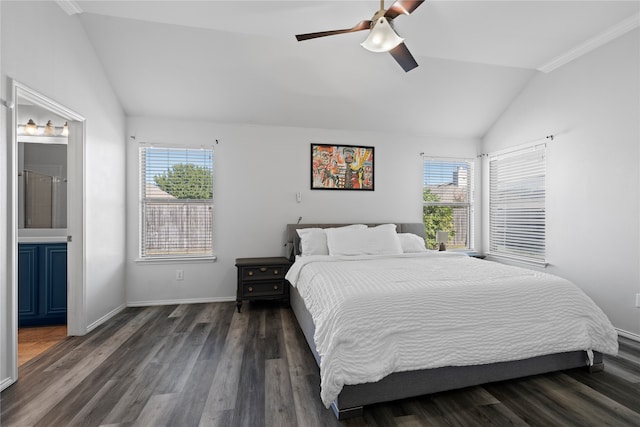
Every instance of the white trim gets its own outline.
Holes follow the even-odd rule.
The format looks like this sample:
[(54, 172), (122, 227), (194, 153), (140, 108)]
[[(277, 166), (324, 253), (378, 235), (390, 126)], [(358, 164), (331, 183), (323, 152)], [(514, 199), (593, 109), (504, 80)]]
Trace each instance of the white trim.
[(67, 145), (68, 141), (68, 137), (58, 136), (35, 136), (17, 135), (17, 142), (28, 143), (51, 144), (58, 144)]
[(548, 262), (542, 260), (538, 261), (533, 259), (529, 259), (523, 258), (516, 256), (511, 256), (503, 254), (496, 254), (490, 252), (486, 254), (486, 260), (509, 264), (521, 264), (538, 267), (545, 268), (548, 266)]
[(121, 305), (110, 312), (106, 314), (94, 322), (93, 322), (87, 326), (87, 333), (88, 333), (112, 318), (127, 308), (127, 304), (123, 304)]
[[(70, 120), (83, 122), (86, 119), (72, 110), (62, 105), (54, 100), (23, 84), (15, 80), (11, 81), (15, 89), (21, 90), (20, 97), (30, 102), (47, 109), (56, 114), (66, 119)], [(17, 99), (14, 98), (12, 102), (14, 108), (17, 104)], [(16, 139), (20, 137), (16, 134)], [(16, 124), (12, 124), (13, 127)]]
[(74, 137), (68, 137), (68, 175), (75, 188), (68, 191), (68, 222), (72, 225), (66, 230), (74, 235), (75, 252), (68, 252), (67, 263), (68, 281), (67, 304), (67, 335), (84, 335), (86, 331), (86, 278), (84, 230), (85, 225), (84, 190), (84, 163), (85, 121), (84, 117), (16, 80), (10, 79), (11, 85), (11, 123), (7, 123), (11, 140), (7, 142), (9, 187), (7, 217), (8, 226), (7, 239), (8, 303), (10, 320), (7, 332), (8, 336), (6, 353), (8, 358), (10, 376), (13, 382), (18, 379), (17, 345), (18, 315), (17, 250), (18, 246), (17, 173), (18, 158), (17, 151), (17, 120), (18, 98), (26, 100), (40, 107), (48, 110), (69, 121), (69, 127), (75, 127)]
[(79, 14), (83, 12), (83, 11), (79, 5), (75, 0), (54, 0), (63, 11), (69, 15)]
[(195, 256), (173, 257), (160, 257), (162, 256), (154, 257), (138, 258), (134, 261), (141, 264), (150, 263), (160, 264), (163, 263), (169, 264), (178, 263), (188, 263), (211, 262), (217, 262), (217, 255), (212, 256), (207, 256), (201, 257)]
[(618, 333), (618, 335), (632, 340), (638, 342), (640, 342), (640, 335), (630, 332), (617, 328), (615, 328)]
[(7, 151), (7, 170), (11, 173), (8, 182), (7, 202), (12, 209), (6, 209), (8, 227), (7, 236), (7, 263), (6, 267), (8, 273), (6, 286), (7, 290), (8, 305), (10, 312), (10, 318), (7, 328), (7, 355), (9, 366), (8, 372), (12, 382), (18, 381), (18, 296), (17, 277), (18, 255), (17, 233), (18, 225), (17, 215), (18, 211), (17, 204), (18, 199), (16, 182), (18, 163), (16, 130), (17, 112), (17, 87), (14, 80), (11, 93), (11, 106), (10, 117), (11, 123), (5, 123), (7, 129), (10, 129), (10, 139), (6, 141)]
[(0, 391), (2, 391), (11, 385), (16, 381), (11, 378), (6, 378), (0, 382)]
[(189, 304), (200, 303), (223, 302), (227, 302), (236, 301), (236, 297), (218, 297), (214, 298), (197, 298), (177, 300), (164, 300), (142, 301), (133, 301), (127, 302), (127, 306), (130, 307), (159, 306), (162, 305), (172, 305)]
[(584, 55), (613, 40), (640, 26), (640, 13), (637, 13), (627, 18), (603, 32), (587, 40), (537, 68), (538, 71), (548, 73)]

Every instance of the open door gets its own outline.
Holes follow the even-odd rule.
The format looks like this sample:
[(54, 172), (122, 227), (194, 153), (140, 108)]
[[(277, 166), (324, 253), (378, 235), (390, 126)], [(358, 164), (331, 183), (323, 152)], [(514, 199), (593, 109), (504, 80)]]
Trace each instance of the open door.
[[(0, 391), (17, 380), (18, 374), (17, 342), (18, 320), (18, 252), (19, 203), (18, 190), (22, 172), (18, 167), (19, 146), (18, 141), (18, 127), (24, 123), (18, 123), (17, 110), (20, 105), (31, 105), (47, 110), (66, 121), (68, 127), (67, 150), (67, 169), (66, 232), (62, 239), (67, 239), (67, 327), (68, 335), (85, 335), (86, 329), (84, 239), (84, 159), (85, 119), (80, 115), (19, 82), (12, 81), (12, 99), (9, 105), (9, 127), (10, 131), (7, 135), (7, 146), (8, 191), (4, 200), (8, 200), (8, 207), (6, 211), (6, 247), (0, 248), (0, 256), (6, 248), (5, 257), (7, 274), (0, 279), (0, 285), (4, 285), (6, 298), (1, 298), (3, 316), (1, 324), (0, 338), (5, 346), (2, 350), (4, 362), (2, 379), (0, 377)], [(4, 194), (0, 188), (0, 195)]]
[(68, 233), (67, 240), (67, 267), (68, 289), (67, 318), (67, 331), (70, 336), (83, 335), (87, 332), (85, 287), (84, 246), (84, 145), (85, 136), (84, 121), (73, 120), (68, 122), (69, 133), (68, 138), (67, 160), (68, 168), (67, 229)]

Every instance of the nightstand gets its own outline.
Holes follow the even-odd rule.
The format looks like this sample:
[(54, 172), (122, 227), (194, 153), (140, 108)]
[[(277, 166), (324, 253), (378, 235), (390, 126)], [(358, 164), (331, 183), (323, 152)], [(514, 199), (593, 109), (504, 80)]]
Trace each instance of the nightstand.
[(284, 278), (287, 271), (291, 263), (286, 257), (265, 257), (263, 258), (236, 258), (237, 276), (237, 308), (240, 313), (243, 300), (281, 300), (288, 304), (289, 302), (289, 287)]

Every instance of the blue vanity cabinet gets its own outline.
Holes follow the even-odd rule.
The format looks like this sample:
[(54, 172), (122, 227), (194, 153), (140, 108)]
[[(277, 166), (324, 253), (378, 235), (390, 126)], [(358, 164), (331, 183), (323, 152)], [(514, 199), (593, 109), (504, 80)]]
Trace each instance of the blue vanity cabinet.
[(35, 319), (38, 315), (39, 311), (38, 304), (39, 284), (38, 279), (38, 245), (32, 244), (19, 244), (18, 263), (18, 302), (19, 324), (22, 327), (25, 320)]
[(19, 243), (18, 260), (18, 306), (19, 326), (32, 326), (66, 324), (67, 300), (67, 243), (49, 243), (45, 244)]

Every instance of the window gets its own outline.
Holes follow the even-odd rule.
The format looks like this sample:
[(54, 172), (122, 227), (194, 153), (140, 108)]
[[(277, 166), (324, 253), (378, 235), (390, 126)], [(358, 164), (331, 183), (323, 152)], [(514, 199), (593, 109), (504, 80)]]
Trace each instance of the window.
[(535, 263), (545, 263), (545, 257), (545, 144), (492, 157), (489, 162), (490, 172), (490, 207), (490, 232), (489, 253), (493, 255), (512, 258)]
[(158, 258), (200, 257), (213, 256), (213, 149), (199, 149), (150, 146), (141, 146), (139, 151), (140, 165), (140, 199), (141, 203), (140, 214), (140, 256), (145, 259)]
[(448, 233), (449, 239), (446, 247), (450, 249), (460, 248), (473, 249), (473, 161), (462, 159), (437, 159), (425, 157), (423, 161), (423, 219), (425, 226), (427, 248), (436, 248), (436, 231), (444, 231)]

